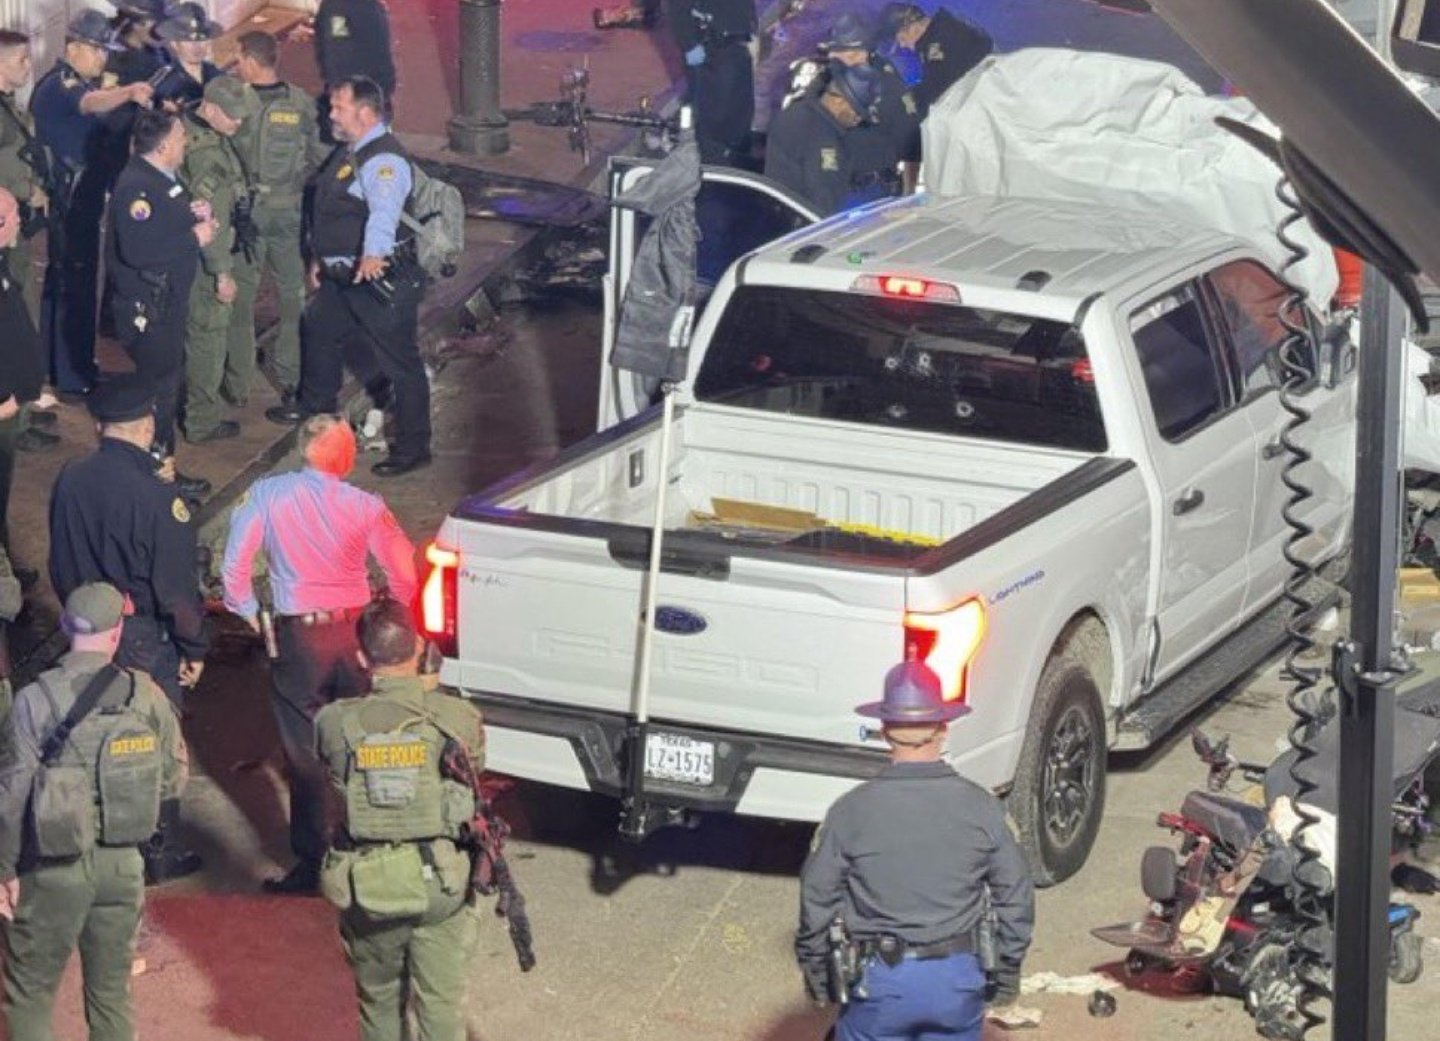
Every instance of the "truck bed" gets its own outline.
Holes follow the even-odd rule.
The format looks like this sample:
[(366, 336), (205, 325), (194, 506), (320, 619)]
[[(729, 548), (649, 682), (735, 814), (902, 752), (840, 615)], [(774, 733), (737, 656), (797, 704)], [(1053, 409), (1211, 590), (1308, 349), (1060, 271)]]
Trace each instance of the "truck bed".
[[(1076, 453), (1004, 445), (908, 431), (887, 431), (741, 409), (696, 404), (679, 411), (673, 429), (666, 528), (696, 527), (697, 515), (715, 513), (717, 499), (813, 513), (828, 524), (921, 548), (948, 541), (1082, 464), (1086, 457)], [(471, 504), (492, 510), (648, 528), (652, 519), (660, 436), (658, 412), (583, 443), (591, 449), (554, 467), (477, 496)]]

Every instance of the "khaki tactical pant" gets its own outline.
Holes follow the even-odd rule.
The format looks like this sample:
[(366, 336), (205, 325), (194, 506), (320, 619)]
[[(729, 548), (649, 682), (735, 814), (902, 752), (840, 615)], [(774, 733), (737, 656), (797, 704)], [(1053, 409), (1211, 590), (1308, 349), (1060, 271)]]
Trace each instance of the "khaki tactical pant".
[(7, 1022), (10, 1041), (53, 1041), (51, 1018), (55, 995), (68, 960), (78, 944), (84, 984), (85, 1013), (90, 1041), (133, 1041), (135, 1034), (131, 1018), (130, 981), (134, 938), (144, 897), (143, 868), (139, 852), (134, 848), (97, 848), (74, 861), (40, 866), (20, 874), (20, 897), (14, 920), (6, 931), (7, 953), (4, 968)]
[[(248, 388), (256, 357), (254, 304), (263, 273), (269, 271), (275, 279), (279, 323), (276, 337), (270, 352), (269, 369), (283, 392), (294, 392), (300, 381), (300, 344), (299, 325), (305, 297), (305, 269), (301, 251), (301, 201), (298, 193), (291, 202), (271, 196), (258, 196), (253, 214), (258, 234), (254, 263), (247, 263), (242, 255), (237, 255), (234, 273), (238, 289), (229, 320), (227, 356), (237, 367), (233, 375), (227, 371), (226, 388)], [(248, 371), (241, 373), (238, 369), (240, 359), (247, 359)]]
[[(235, 398), (232, 385), (227, 378), (231, 367), (227, 354), (227, 334), (233, 305), (222, 304), (217, 297), (214, 277), (200, 271), (191, 288), (185, 336), (185, 386), (184, 427), (187, 437), (195, 438), (210, 433), (224, 419), (221, 395), (223, 387), (227, 397)], [(241, 387), (248, 395), (249, 373)]]
[(418, 1026), (418, 1041), (464, 1041), (464, 1000), (467, 981), (472, 969), (470, 957), (478, 936), (478, 913), (472, 906), (456, 897), (432, 900), (432, 910), (419, 918), (374, 919), (356, 906), (340, 914), (341, 939), (356, 979), (362, 1041), (401, 1041), (409, 1036), (405, 1028), (406, 1004), (413, 998)]

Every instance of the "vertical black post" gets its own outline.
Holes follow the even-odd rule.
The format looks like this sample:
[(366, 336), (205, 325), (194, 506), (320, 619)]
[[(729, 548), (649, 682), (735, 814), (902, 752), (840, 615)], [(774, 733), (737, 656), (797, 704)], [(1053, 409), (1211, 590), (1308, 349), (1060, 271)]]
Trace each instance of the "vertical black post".
[(1371, 267), (1366, 272), (1361, 318), (1352, 580), (1351, 633), (1355, 676), (1335, 678), (1340, 695), (1339, 809), (1334, 950), (1333, 1023), (1335, 1041), (1384, 1041), (1386, 1036), (1389, 873), (1394, 714), (1393, 640), (1396, 574), (1403, 490), (1400, 457), (1405, 316), (1399, 296)]
[(459, 0), (460, 30), (460, 109), (448, 125), (450, 146), (454, 151), (472, 155), (500, 155), (509, 150), (508, 122), (500, 109), (500, 74), (501, 0)]

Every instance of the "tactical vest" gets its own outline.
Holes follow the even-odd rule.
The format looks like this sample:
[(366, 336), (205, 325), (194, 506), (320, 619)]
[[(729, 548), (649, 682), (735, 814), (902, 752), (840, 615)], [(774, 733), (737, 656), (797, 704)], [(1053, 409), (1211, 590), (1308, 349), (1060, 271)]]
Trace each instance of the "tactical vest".
[(289, 84), (280, 84), (281, 89), (256, 89), (261, 102), (260, 113), (251, 121), (255, 131), (246, 135), (245, 161), (260, 188), (260, 197), (297, 199), (303, 190), (309, 145), (305, 132), (307, 113), (315, 104), (310, 97)]
[[(312, 215), (311, 244), (313, 253), (319, 257), (359, 257), (363, 250), (365, 225), (369, 215), (368, 203), (348, 191), (359, 170), (374, 155), (392, 152), (408, 163), (410, 158), (398, 139), (388, 132), (354, 152), (342, 147), (335, 150), (315, 178), (315, 195)], [(397, 247), (413, 238), (413, 233), (401, 223), (397, 226), (395, 239)]]
[[(126, 672), (107, 689), (94, 709), (80, 721), (53, 762), (39, 766), (31, 792), (30, 821), (36, 852), (44, 858), (74, 858), (98, 845), (110, 847), (136, 846), (148, 840), (156, 830), (159, 816), (163, 771), (159, 734), (134, 706), (135, 676)], [(65, 717), (48, 681), (42, 675), (38, 685), (51, 706), (55, 726)]]
[(341, 725), (347, 748), (347, 772), (344, 783), (349, 836), (357, 842), (405, 842), (459, 837), (461, 825), (470, 819), (474, 810), (473, 792), (441, 775), (441, 759), (447, 737), (428, 716), (416, 714), (389, 730), (370, 732), (363, 726), (356, 712), (349, 712)]

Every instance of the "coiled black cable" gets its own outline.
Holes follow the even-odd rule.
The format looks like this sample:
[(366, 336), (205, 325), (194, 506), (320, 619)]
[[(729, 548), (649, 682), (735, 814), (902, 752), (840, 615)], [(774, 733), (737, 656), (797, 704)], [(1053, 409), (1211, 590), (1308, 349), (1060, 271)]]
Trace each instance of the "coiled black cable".
[(1299, 1037), (1327, 1020), (1315, 1007), (1331, 998), (1331, 937), (1329, 909), (1330, 879), (1313, 844), (1306, 841), (1307, 832), (1321, 820), (1306, 798), (1318, 788), (1304, 766), (1318, 755), (1313, 742), (1324, 717), (1316, 691), (1324, 670), (1304, 663), (1316, 642), (1302, 626), (1319, 606), (1312, 593), (1321, 570), (1301, 554), (1301, 547), (1315, 531), (1301, 516), (1301, 507), (1315, 495), (1298, 474), (1313, 455), (1297, 438), (1312, 415), (1299, 393), (1318, 378), (1318, 348), (1312, 328), (1305, 318), (1308, 292), (1290, 278), (1289, 272), (1309, 256), (1309, 251), (1288, 232), (1304, 216), (1288, 178), (1279, 179), (1274, 194), (1288, 212), (1275, 231), (1288, 256), (1278, 273), (1287, 293), (1277, 317), (1287, 332), (1278, 352), (1283, 374), (1278, 401), (1289, 417), (1279, 438), (1287, 457), (1280, 479), (1289, 493), (1281, 513), (1290, 531), (1282, 552), (1291, 569), (1282, 593), (1292, 608), (1287, 624), (1289, 646), (1281, 673), (1289, 685), (1286, 702), (1294, 718), (1286, 736), (1296, 754), (1289, 771), (1295, 786), (1294, 811), (1301, 822), (1290, 839), (1297, 853), (1293, 874), (1293, 907), (1301, 923), (1298, 944), (1290, 958), (1300, 989), (1295, 1009), (1301, 1020)]

